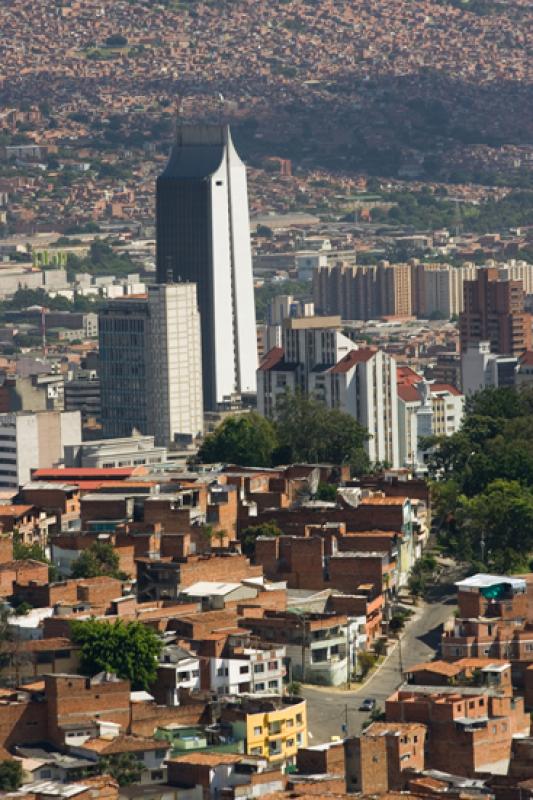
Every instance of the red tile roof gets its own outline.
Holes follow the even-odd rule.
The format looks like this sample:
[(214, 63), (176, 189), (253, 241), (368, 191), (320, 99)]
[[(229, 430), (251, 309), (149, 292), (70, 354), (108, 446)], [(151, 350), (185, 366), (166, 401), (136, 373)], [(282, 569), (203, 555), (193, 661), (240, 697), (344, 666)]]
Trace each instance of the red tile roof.
[(279, 347), (274, 347), (268, 352), (262, 361), (258, 369), (262, 371), (267, 371), (277, 365), (281, 361), (283, 360), (284, 353), (283, 348)]
[(413, 384), (405, 383), (406, 384), (400, 383), (397, 387), (398, 396), (402, 401), (407, 402), (421, 402), (421, 398), (419, 392)]
[(362, 348), (360, 349), (351, 351), (338, 362), (335, 366), (330, 369), (330, 373), (339, 374), (346, 373), (357, 364), (366, 362), (376, 354), (377, 350), (369, 348)]
[(397, 369), (397, 379), (399, 383), (412, 385), (421, 381), (422, 377), (411, 368), (407, 366), (399, 366)]
[(525, 351), (520, 357), (520, 363), (523, 365), (529, 366), (533, 366), (533, 351)]
[(102, 480), (121, 477), (129, 477), (134, 473), (135, 467), (119, 467), (117, 468), (76, 468), (38, 469), (33, 472), (32, 478), (35, 480), (65, 479), (69, 478), (90, 479), (100, 478)]
[(34, 507), (33, 505), (4, 505), (0, 504), (0, 517), (17, 517), (25, 515), (29, 513)]
[(450, 384), (446, 384), (432, 383), (430, 386), (430, 390), (432, 393), (443, 392), (448, 392), (455, 396), (461, 396), (462, 392), (455, 387)]

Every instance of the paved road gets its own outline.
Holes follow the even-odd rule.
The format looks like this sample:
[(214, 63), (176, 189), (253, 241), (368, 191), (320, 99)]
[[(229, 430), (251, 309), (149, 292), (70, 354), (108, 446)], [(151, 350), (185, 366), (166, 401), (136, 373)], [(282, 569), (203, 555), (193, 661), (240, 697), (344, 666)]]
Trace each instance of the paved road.
[[(385, 700), (401, 684), (401, 677), (398, 645), (379, 669), (360, 689), (351, 691), (342, 691), (314, 688), (307, 686), (301, 691), (308, 702), (308, 728), (310, 732), (309, 745), (330, 741), (331, 736), (343, 734), (342, 726), (348, 716), (348, 735), (356, 735), (360, 733), (361, 727), (368, 714), (356, 710), (364, 697), (374, 697), (378, 706), (384, 708)], [(453, 613), (456, 601), (454, 586), (441, 587), (439, 599), (424, 607), (421, 615), (407, 627), (403, 634), (401, 643), (402, 659), (404, 668), (433, 659), (439, 647), (442, 625)]]

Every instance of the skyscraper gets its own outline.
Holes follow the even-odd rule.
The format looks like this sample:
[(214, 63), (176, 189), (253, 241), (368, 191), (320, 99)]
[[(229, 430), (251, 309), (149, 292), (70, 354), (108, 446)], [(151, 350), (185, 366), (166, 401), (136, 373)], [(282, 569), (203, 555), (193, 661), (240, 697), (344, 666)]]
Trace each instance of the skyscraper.
[(216, 410), (237, 394), (256, 392), (257, 351), (246, 175), (246, 170), (234, 147), (228, 126), (191, 126), (181, 126), (167, 165), (157, 181), (156, 213), (157, 221), (157, 279), (160, 284), (169, 280), (196, 282), (198, 289), (198, 300), (201, 320), (204, 405), (207, 410)]
[(200, 321), (197, 305), (196, 287), (193, 283), (161, 284), (149, 287), (148, 295), (131, 298), (118, 299), (110, 303), (100, 314), (100, 367), (103, 434), (108, 437), (129, 437), (134, 427), (144, 434), (154, 435), (156, 444), (165, 446), (184, 437), (193, 439), (203, 432), (202, 375), (201, 362)]

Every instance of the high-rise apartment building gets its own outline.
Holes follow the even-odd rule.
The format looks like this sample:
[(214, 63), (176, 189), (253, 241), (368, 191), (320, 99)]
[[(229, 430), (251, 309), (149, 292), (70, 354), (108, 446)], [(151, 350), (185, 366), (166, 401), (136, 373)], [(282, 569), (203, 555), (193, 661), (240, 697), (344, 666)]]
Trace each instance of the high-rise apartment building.
[(324, 314), (338, 314), (344, 319), (365, 320), (378, 318), (381, 312), (377, 290), (376, 273), (376, 266), (359, 266), (341, 263), (317, 268), (313, 274), (313, 290), (314, 302), (316, 310)]
[(313, 289), (314, 301), (317, 311), (327, 314), (339, 314), (344, 320), (367, 320), (382, 317), (410, 317), (412, 312), (411, 301), (411, 268), (409, 264), (390, 264), (385, 261), (376, 266), (364, 266), (341, 264), (318, 267), (313, 274)]
[[(438, 316), (449, 318), (463, 311), (463, 285), (465, 280), (475, 280), (478, 268), (473, 264), (456, 267), (446, 264), (424, 264), (413, 260), (408, 263), (391, 264), (383, 262), (376, 266), (365, 266), (338, 264), (317, 268), (313, 275), (313, 290), (315, 306), (320, 313), (339, 314), (346, 320), (368, 320), (383, 317), (407, 317), (413, 315), (423, 318)], [(513, 268), (515, 272), (525, 273), (524, 266)]]
[(378, 297), (378, 305), (380, 312), (380, 316), (389, 317), (410, 317), (412, 313), (411, 292), (411, 265), (406, 263), (392, 264), (382, 260), (376, 268), (376, 286)]
[(439, 263), (427, 264), (413, 262), (411, 266), (412, 274), (412, 311), (420, 318), (430, 318), (434, 316), (449, 318), (460, 313), (463, 309), (463, 288), (465, 280), (475, 280), (477, 267), (472, 264), (459, 267)]
[(464, 309), (460, 316), (459, 326), (460, 330), (460, 344), (462, 352), (481, 341), (489, 341), (492, 352), (508, 355), (518, 355), (527, 350), (531, 349), (532, 335), (531, 329), (532, 321), (531, 315), (524, 312), (524, 291), (521, 281), (509, 280), (502, 280), (498, 268), (478, 268), (476, 280), (464, 282)]
[(150, 285), (147, 295), (114, 300), (101, 312), (99, 329), (102, 420), (104, 435), (109, 438), (130, 436), (134, 428), (145, 434), (154, 435), (157, 446), (165, 446), (184, 437), (193, 439), (203, 432), (203, 413), (200, 321), (196, 297), (196, 285), (189, 283)]
[(386, 462), (395, 467), (399, 465), (396, 361), (383, 351), (372, 348), (358, 349), (350, 339), (342, 334), (340, 316), (291, 319), (284, 320), (282, 334), (282, 346), (274, 348), (268, 353), (258, 369), (258, 409), (263, 415), (274, 416), (278, 397), (285, 392), (299, 389), (320, 399), (330, 408), (337, 408), (351, 415), (369, 431), (369, 439), (366, 446), (370, 460)]
[[(517, 261), (512, 259), (505, 263), (498, 265), (500, 280), (518, 280), (522, 282), (524, 292), (527, 296), (533, 294), (533, 264), (523, 261)], [(494, 265), (490, 261), (489, 266)]]
[(235, 150), (228, 126), (191, 126), (180, 126), (167, 166), (157, 180), (156, 214), (157, 218), (157, 279), (160, 284), (171, 280), (197, 283), (201, 321), (204, 405), (208, 411), (223, 407), (233, 396), (256, 392), (257, 353), (246, 174), (246, 168)]

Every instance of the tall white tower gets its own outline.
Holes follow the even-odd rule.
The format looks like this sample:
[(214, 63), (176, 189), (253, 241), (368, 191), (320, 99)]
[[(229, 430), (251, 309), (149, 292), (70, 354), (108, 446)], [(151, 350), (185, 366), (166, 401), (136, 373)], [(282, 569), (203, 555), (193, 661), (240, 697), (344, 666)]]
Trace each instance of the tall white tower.
[(201, 319), (204, 405), (207, 411), (222, 407), (236, 394), (256, 393), (257, 343), (256, 336), (246, 170), (234, 147), (228, 126), (181, 126), (167, 165), (157, 181), (156, 215), (157, 219), (157, 279), (160, 284), (170, 281), (192, 281), (198, 285), (198, 300)]
[(203, 401), (200, 322), (195, 284), (191, 283), (149, 285), (147, 295), (116, 299), (101, 310), (99, 317), (99, 346), (103, 434), (108, 437), (130, 437), (133, 427), (148, 435), (154, 435), (156, 444), (166, 446), (177, 441), (193, 440), (203, 432)]
[(147, 411), (148, 429), (155, 437), (156, 444), (166, 445), (183, 437), (195, 438), (203, 432), (203, 408), (200, 318), (198, 311), (196, 285), (192, 283), (183, 283), (150, 286), (148, 290), (149, 324), (149, 335), (147, 339), (147, 372), (151, 384), (147, 388), (150, 398)]

